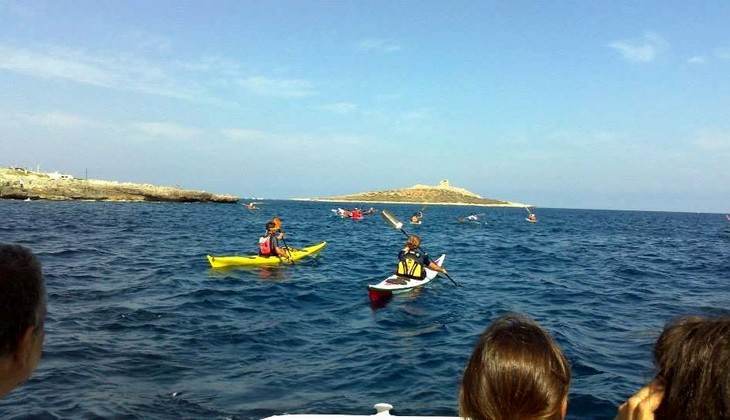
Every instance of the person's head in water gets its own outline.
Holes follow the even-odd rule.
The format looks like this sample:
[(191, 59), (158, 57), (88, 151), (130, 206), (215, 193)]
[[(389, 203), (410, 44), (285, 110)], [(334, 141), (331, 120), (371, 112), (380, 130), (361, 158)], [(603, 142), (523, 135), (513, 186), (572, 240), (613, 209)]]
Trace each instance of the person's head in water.
[(409, 236), (405, 245), (405, 246), (411, 250), (415, 250), (420, 247), (421, 241), (421, 240), (419, 236), (415, 235), (409, 235)]
[(493, 420), (524, 419), (559, 420), (565, 417), (567, 410), (567, 399), (571, 376), (569, 364), (555, 341), (535, 321), (522, 314), (507, 314), (492, 322), (481, 335), (465, 369), (459, 393), (459, 413), (461, 417), (476, 420)]
[(18, 245), (0, 245), (0, 397), (2, 397), (14, 388), (28, 379), (39, 362), (44, 338), (44, 321), (46, 313), (46, 291), (40, 263), (29, 249)]

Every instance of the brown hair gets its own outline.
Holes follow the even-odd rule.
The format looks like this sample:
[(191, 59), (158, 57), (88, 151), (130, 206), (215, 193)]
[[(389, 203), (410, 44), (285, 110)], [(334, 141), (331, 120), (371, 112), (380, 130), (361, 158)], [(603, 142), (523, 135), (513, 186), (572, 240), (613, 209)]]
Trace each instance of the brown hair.
[(705, 318), (693, 316), (680, 318), (669, 322), (655, 344), (654, 357), (657, 370), (656, 378), (664, 388), (663, 400), (655, 412), (656, 419), (675, 419), (695, 420), (730, 419), (730, 317)]
[(482, 333), (466, 367), (462, 380), (459, 396), (459, 416), (473, 420), (538, 419), (561, 419), (563, 415), (563, 403), (567, 398), (571, 377), (570, 366), (558, 345), (535, 321), (521, 314), (507, 314), (497, 319)]
[(14, 354), (17, 350), (21, 337), (29, 326), (42, 327), (46, 312), (46, 292), (40, 264), (29, 248), (16, 245), (6, 245), (0, 244), (0, 357)]
[(420, 246), (421, 240), (419, 236), (414, 234), (413, 235), (409, 235), (409, 236), (405, 245), (405, 247), (407, 247), (411, 250), (415, 250)]

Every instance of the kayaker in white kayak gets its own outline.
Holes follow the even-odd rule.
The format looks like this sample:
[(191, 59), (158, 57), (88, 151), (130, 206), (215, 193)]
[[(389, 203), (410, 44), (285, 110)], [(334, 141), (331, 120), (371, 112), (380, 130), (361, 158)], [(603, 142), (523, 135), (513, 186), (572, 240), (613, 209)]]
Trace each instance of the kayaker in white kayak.
[(288, 258), (288, 253), (286, 249), (279, 246), (279, 241), (284, 239), (284, 233), (280, 229), (280, 223), (279, 225), (274, 221), (269, 221), (266, 225), (266, 231), (264, 235), (259, 238), (259, 256), (269, 257), (274, 256), (282, 258)]
[(410, 234), (404, 248), (400, 251), (398, 256), (399, 260), (395, 272), (399, 276), (416, 279), (424, 279), (426, 276), (425, 268), (428, 267), (429, 269), (443, 273), (447, 273), (447, 270), (429, 259), (429, 255), (420, 249), (421, 240), (419, 236)]

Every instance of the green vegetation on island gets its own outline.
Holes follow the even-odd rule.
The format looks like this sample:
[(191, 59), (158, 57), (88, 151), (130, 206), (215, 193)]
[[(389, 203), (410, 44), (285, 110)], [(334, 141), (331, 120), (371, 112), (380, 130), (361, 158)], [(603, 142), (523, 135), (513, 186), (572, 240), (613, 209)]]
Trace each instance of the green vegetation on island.
[(188, 190), (172, 187), (89, 179), (79, 179), (67, 174), (37, 172), (22, 168), (0, 168), (0, 199), (90, 200), (97, 201), (129, 201), (133, 202), (150, 201), (183, 202), (202, 202), (235, 203), (239, 201), (238, 197), (225, 194), (214, 194), (203, 191)]

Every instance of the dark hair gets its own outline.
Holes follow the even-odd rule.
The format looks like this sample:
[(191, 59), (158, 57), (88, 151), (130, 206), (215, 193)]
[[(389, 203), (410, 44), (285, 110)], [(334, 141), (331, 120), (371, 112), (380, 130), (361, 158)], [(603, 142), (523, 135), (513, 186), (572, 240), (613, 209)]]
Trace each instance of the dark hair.
[(459, 416), (473, 420), (544, 419), (561, 419), (563, 404), (567, 397), (571, 378), (570, 366), (558, 345), (535, 321), (521, 314), (508, 314), (498, 318), (482, 333), (466, 367), (459, 392)]
[(268, 230), (272, 229), (276, 227), (276, 224), (272, 221), (268, 221), (265, 226), (267, 230)]
[(45, 316), (46, 306), (46, 292), (40, 263), (29, 249), (18, 245), (0, 245), (0, 356), (6, 356), (17, 351), (19, 341), (29, 326), (42, 327)]
[(661, 403), (655, 412), (655, 419), (674, 419), (695, 420), (730, 419), (730, 317), (707, 318), (694, 316), (679, 318), (668, 323), (655, 344), (654, 357), (657, 370), (656, 378), (665, 390)]

